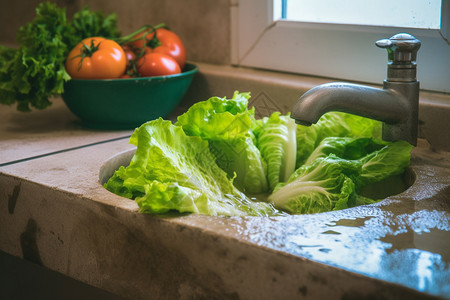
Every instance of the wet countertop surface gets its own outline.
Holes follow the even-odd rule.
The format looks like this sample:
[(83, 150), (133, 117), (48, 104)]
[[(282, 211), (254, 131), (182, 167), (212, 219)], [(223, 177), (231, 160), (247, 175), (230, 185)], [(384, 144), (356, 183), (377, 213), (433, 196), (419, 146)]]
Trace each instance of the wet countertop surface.
[(25, 112), (18, 112), (15, 106), (0, 106), (0, 118), (2, 121), (0, 128), (0, 166), (17, 162), (75, 148), (88, 146), (94, 144), (122, 138), (127, 138), (131, 135), (132, 131), (102, 131), (83, 127), (81, 123), (76, 116), (71, 113), (60, 98), (54, 98), (52, 107), (41, 111)]
[(305, 297), (311, 299), (397, 299), (450, 298), (450, 154), (433, 152), (423, 140), (413, 152), (411, 175), (416, 180), (409, 189), (373, 205), (320, 214), (265, 218), (230, 218), (195, 215), (175, 215), (153, 216), (139, 214), (137, 204), (106, 191), (99, 181), (99, 171), (106, 161), (120, 153), (134, 149), (127, 141), (131, 131), (111, 132), (85, 129), (58, 99), (41, 120), (38, 116), (31, 117), (35, 125), (27, 126), (26, 118), (13, 110), (0, 112), (5, 121), (0, 127), (0, 250), (126, 298), (142, 299), (152, 295), (158, 298), (261, 299)]

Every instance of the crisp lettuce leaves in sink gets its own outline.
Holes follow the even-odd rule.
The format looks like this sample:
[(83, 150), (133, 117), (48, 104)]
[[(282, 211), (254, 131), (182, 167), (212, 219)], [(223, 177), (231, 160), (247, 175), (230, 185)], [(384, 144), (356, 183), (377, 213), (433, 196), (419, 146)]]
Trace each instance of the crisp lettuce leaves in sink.
[(172, 210), (209, 215), (240, 216), (244, 215), (257, 216), (268, 216), (280, 214), (271, 204), (262, 202), (255, 202), (251, 200), (234, 186), (232, 181), (223, 170), (219, 168), (215, 162), (215, 158), (209, 150), (208, 142), (197, 136), (188, 136), (180, 126), (175, 126), (169, 121), (160, 119), (143, 124), (135, 131), (129, 141), (138, 147), (128, 167), (120, 167), (105, 185), (105, 188), (116, 194), (136, 200), (141, 212), (158, 214), (168, 212)]
[(374, 120), (354, 115), (341, 112), (330, 112), (323, 115), (316, 124), (309, 126), (297, 126), (297, 132), (296, 136), (297, 140), (297, 147), (296, 168), (297, 168), (303, 165), (314, 150), (320, 144), (322, 140), (328, 137), (371, 137), (381, 139), (381, 122)]
[(317, 159), (326, 157), (332, 154), (349, 161), (357, 161), (362, 165), (358, 174), (352, 178), (355, 182), (358, 191), (368, 185), (396, 175), (402, 174), (410, 162), (410, 152), (413, 146), (404, 141), (388, 142), (372, 138), (329, 137), (323, 140), (306, 161), (305, 165), (313, 164)]
[(369, 138), (330, 137), (324, 139), (308, 158), (305, 164), (296, 170), (286, 183), (280, 183), (275, 189), (274, 193), (269, 196), (269, 201), (279, 208), (294, 214), (315, 213), (348, 208), (363, 204), (373, 203), (377, 201), (359, 195), (360, 190), (366, 186), (394, 175), (402, 174), (409, 163), (412, 146), (405, 141), (387, 142)]
[(402, 174), (409, 165), (410, 163), (410, 153), (413, 147), (413, 146), (405, 141), (396, 141), (385, 146), (381, 149), (370, 153), (360, 159), (362, 165), (362, 169), (359, 175), (355, 180), (355, 183), (358, 189), (362, 188), (373, 183), (375, 183), (392, 176)]
[(178, 117), (176, 125), (181, 126), (186, 133), (191, 136), (198, 136), (209, 142), (210, 151), (216, 156), (216, 162), (221, 168), (227, 172), (229, 178), (234, 178), (234, 183), (241, 191), (254, 194), (267, 192), (269, 188), (267, 177), (267, 165), (255, 143), (255, 138), (252, 129), (252, 120), (254, 120), (254, 109), (248, 110), (248, 100), (250, 97), (250, 93), (243, 93), (235, 92), (231, 99), (217, 97), (213, 97), (205, 101), (199, 102), (190, 107), (187, 112)]
[[(288, 114), (273, 112), (270, 116), (260, 119), (255, 118), (255, 108), (248, 108), (249, 93), (235, 92), (232, 98), (213, 97), (195, 104), (177, 119), (176, 124), (160, 119), (148, 122), (136, 129), (129, 141), (138, 147), (128, 167), (120, 167), (104, 186), (110, 191), (136, 201), (142, 213), (160, 214), (172, 211), (195, 213), (216, 216), (269, 216), (289, 214), (319, 213), (373, 203), (379, 200), (362, 196), (366, 187), (404, 172), (409, 165), (412, 146), (405, 141), (389, 142), (381, 141), (381, 122), (339, 112), (326, 113), (314, 126), (306, 127), (295, 124)], [(265, 201), (253, 201), (261, 198)]]
[(274, 193), (269, 196), (269, 201), (279, 208), (294, 214), (300, 214), (324, 212), (333, 210), (336, 206), (344, 208), (355, 191), (355, 185), (349, 176), (357, 173), (360, 168), (360, 164), (356, 161), (351, 161), (342, 159), (333, 155), (315, 160), (312, 165), (304, 165), (295, 171), (287, 183), (280, 183), (275, 189)]
[(295, 170), (297, 145), (296, 136), (296, 125), (294, 120), (287, 115), (283, 115), (279, 112), (273, 112), (270, 116), (263, 119), (254, 130), (256, 136), (258, 148), (260, 149), (262, 156), (267, 163), (268, 168), (267, 175), (271, 191), (276, 187), (278, 183), (287, 181), (291, 175)]

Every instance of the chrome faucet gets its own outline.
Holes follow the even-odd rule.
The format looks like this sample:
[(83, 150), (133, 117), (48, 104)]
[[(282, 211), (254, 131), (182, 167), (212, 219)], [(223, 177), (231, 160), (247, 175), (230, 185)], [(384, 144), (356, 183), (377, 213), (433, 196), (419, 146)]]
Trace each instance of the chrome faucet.
[(418, 123), (419, 83), (416, 78), (416, 62), (417, 52), (421, 44), (419, 40), (407, 33), (399, 33), (389, 38), (376, 41), (378, 47), (387, 49), (388, 55), (387, 79), (384, 80), (382, 89), (357, 84), (345, 83), (329, 83), (318, 86), (310, 90), (301, 96), (291, 111), (291, 117), (296, 120), (296, 123), (308, 126), (317, 122), (322, 115), (330, 111), (341, 111), (381, 121), (383, 122), (382, 138), (388, 141), (403, 140), (417, 146)]

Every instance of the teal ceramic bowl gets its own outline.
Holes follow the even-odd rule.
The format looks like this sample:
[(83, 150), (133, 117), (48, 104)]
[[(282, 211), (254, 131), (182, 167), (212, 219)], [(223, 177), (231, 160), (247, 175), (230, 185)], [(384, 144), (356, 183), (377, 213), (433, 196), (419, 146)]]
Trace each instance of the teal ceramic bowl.
[(148, 121), (156, 119), (160, 117), (165, 118), (175, 109), (191, 84), (194, 75), (198, 69), (194, 64), (186, 64), (184, 71), (179, 74), (165, 76), (138, 78), (95, 80), (87, 80), (73, 79), (65, 83), (64, 90), (62, 97), (69, 109), (88, 127), (104, 129), (133, 129)]

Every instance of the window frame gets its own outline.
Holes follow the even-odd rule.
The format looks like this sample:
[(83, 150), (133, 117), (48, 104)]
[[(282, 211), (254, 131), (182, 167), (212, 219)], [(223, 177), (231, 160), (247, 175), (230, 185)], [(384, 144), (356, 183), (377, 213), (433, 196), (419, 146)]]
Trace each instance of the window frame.
[(423, 42), (417, 57), (418, 73), (417, 77), (421, 85), (421, 89), (440, 92), (450, 93), (450, 46), (448, 42), (450, 11), (448, 0), (442, 0), (442, 8), (441, 29), (422, 29), (395, 27), (369, 26), (298, 22), (281, 20), (273, 21), (273, 0), (235, 0), (231, 7), (231, 61), (233, 65), (323, 77), (332, 79), (377, 84), (381, 84), (386, 77), (387, 63), (387, 51), (375, 46), (375, 41), (389, 37), (400, 32), (408, 32)]

